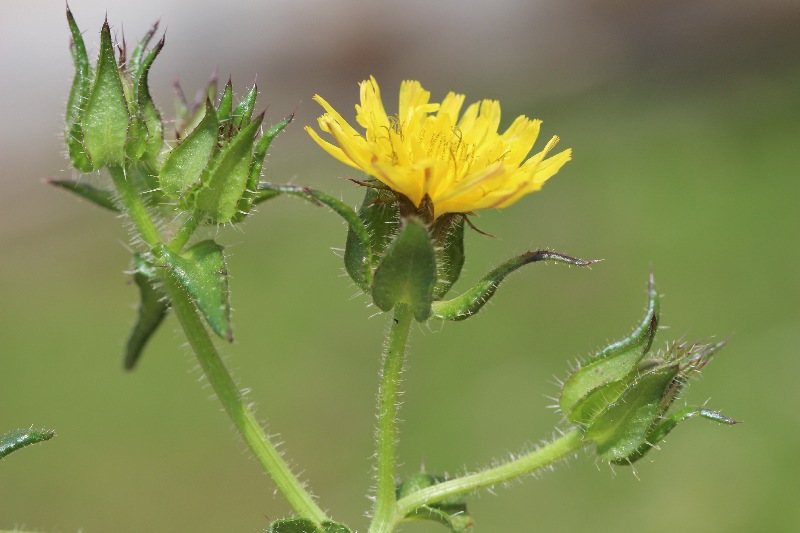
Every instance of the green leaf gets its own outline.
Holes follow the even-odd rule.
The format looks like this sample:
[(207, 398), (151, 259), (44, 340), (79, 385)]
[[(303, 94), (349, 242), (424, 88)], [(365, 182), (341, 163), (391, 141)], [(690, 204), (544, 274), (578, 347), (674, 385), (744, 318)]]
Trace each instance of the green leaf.
[(602, 459), (612, 461), (622, 460), (635, 453), (646, 441), (651, 428), (660, 414), (660, 404), (662, 396), (672, 380), (678, 375), (679, 368), (677, 364), (658, 367), (637, 378), (620, 397), (617, 401), (609, 405), (605, 411), (596, 417), (587, 431), (586, 438), (595, 442), (597, 446), (597, 455)]
[(93, 163), (94, 168), (99, 168), (105, 165), (123, 165), (125, 160), (125, 148), (128, 137), (128, 129), (130, 118), (122, 84), (117, 65), (108, 22), (105, 20), (101, 32), (100, 51), (93, 88), (86, 104), (83, 120), (84, 145)]
[(24, 447), (51, 439), (55, 435), (55, 431), (46, 429), (37, 429), (29, 428), (8, 432), (0, 436), (0, 459)]
[(431, 233), (434, 241), (437, 261), (437, 283), (434, 291), (436, 299), (441, 299), (459, 278), (465, 261), (464, 238), (465, 215), (456, 213), (457, 214), (447, 214), (436, 219)]
[(367, 186), (364, 199), (358, 210), (359, 224), (349, 223), (344, 259), (346, 271), (361, 289), (367, 292), (372, 284), (373, 272), (375, 267), (385, 252), (398, 228), (398, 212), (394, 199), (393, 193)]
[(304, 518), (291, 518), (287, 519), (280, 519), (273, 522), (269, 525), (268, 533), (322, 533), (314, 521)]
[(608, 346), (582, 364), (578, 370), (571, 375), (563, 385), (560, 401), (560, 407), (570, 421), (577, 423), (589, 422), (587, 418), (596, 413), (594, 404), (598, 397), (604, 397), (605, 391), (602, 387), (615, 381), (621, 380), (635, 368), (649, 350), (657, 330), (659, 311), (659, 300), (652, 274), (648, 286), (649, 299), (647, 311), (639, 326), (627, 337)]
[(218, 132), (218, 124), (216, 112), (207, 99), (205, 109), (205, 115), (196, 128), (176, 147), (168, 155), (162, 167), (159, 177), (161, 189), (168, 196), (175, 199), (180, 198), (186, 190), (198, 181), (202, 173), (208, 165), (217, 146)]
[(215, 223), (222, 224), (230, 222), (236, 213), (239, 202), (245, 191), (250, 173), (251, 155), (254, 139), (263, 118), (263, 113), (239, 132), (236, 136), (215, 158), (209, 170), (209, 174), (195, 194), (193, 205), (207, 213)]
[(372, 289), (373, 301), (378, 308), (384, 311), (389, 311), (397, 304), (404, 304), (409, 306), (417, 321), (424, 321), (430, 316), (434, 288), (436, 281), (436, 259), (428, 228), (416, 218), (410, 218), (405, 220), (399, 232), (375, 271)]
[(351, 529), (346, 526), (342, 524), (329, 521), (323, 521), (322, 524), (322, 533), (351, 533)]
[(114, 196), (113, 192), (106, 190), (97, 188), (91, 185), (76, 181), (70, 180), (56, 180), (45, 180), (47, 183), (71, 192), (90, 202), (108, 210), (115, 212), (120, 212), (114, 201)]
[(174, 253), (166, 245), (159, 245), (154, 250), (154, 254), (160, 258), (167, 270), (189, 295), (213, 331), (221, 337), (231, 342), (233, 338), (230, 323), (230, 311), (227, 268), (224, 261), (223, 248), (212, 240), (205, 240), (194, 245), (181, 255)]
[(497, 288), (506, 276), (523, 266), (536, 262), (549, 261), (578, 266), (588, 266), (598, 261), (592, 260), (588, 261), (574, 258), (560, 253), (543, 250), (537, 250), (525, 253), (506, 262), (495, 268), (472, 288), (459, 296), (449, 300), (434, 302), (432, 308), (434, 317), (444, 320), (463, 320), (469, 318), (478, 312), (496, 292)]
[(153, 267), (145, 261), (141, 254), (135, 253), (134, 258), (134, 280), (140, 292), (140, 301), (136, 323), (127, 343), (124, 361), (124, 369), (129, 370), (133, 369), (147, 343), (163, 321), (167, 313), (168, 308), (167, 297), (157, 284), (157, 277)]
[(91, 86), (91, 69), (86, 49), (81, 33), (71, 12), (67, 6), (67, 18), (72, 38), (70, 48), (75, 67), (75, 73), (67, 105), (66, 118), (65, 138), (71, 162), (76, 169), (83, 172), (89, 172), (93, 170), (93, 164), (85, 149), (83, 142), (84, 137), (82, 123), (86, 103), (89, 97)]
[(725, 417), (721, 413), (703, 408), (694, 406), (688, 406), (663, 419), (658, 423), (652, 427), (645, 440), (633, 453), (621, 459), (611, 461), (615, 464), (623, 466), (632, 464), (646, 455), (651, 449), (655, 447), (681, 422), (697, 416), (720, 423), (728, 425), (733, 425), (739, 423), (738, 421)]

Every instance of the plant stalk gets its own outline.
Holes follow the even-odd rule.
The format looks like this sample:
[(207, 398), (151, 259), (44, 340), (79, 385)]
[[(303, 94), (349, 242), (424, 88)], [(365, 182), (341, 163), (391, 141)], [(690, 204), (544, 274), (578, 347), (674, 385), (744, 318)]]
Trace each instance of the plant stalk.
[(125, 170), (121, 167), (117, 166), (107, 166), (113, 181), (116, 191), (125, 211), (137, 229), (141, 237), (151, 248), (162, 242), (161, 236), (149, 215), (146, 208), (143, 203), (139, 194), (132, 182), (128, 180)]
[[(535, 471), (552, 464), (576, 452), (586, 445), (583, 429), (574, 428), (557, 439), (518, 458), (495, 467), (484, 470), (462, 477), (453, 479), (431, 486), (408, 495), (396, 502), (395, 514), (397, 523), (409, 513), (417, 509), (421, 506), (435, 503), (450, 497), (460, 495), (498, 484)], [(391, 531), (390, 527), (381, 531)]]
[(404, 304), (397, 304), (389, 331), (389, 335), (383, 357), (383, 365), (379, 395), (379, 420), (377, 436), (377, 477), (376, 498), (372, 522), (368, 532), (373, 533), (391, 531), (397, 521), (395, 508), (396, 498), (395, 475), (396, 460), (398, 397), (401, 373), (403, 368), (405, 351), (412, 317), (410, 308)]

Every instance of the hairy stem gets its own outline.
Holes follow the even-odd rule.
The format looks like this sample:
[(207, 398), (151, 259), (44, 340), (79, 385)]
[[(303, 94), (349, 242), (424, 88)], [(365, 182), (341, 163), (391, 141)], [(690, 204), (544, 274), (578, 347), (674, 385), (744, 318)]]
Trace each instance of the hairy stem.
[(453, 479), (431, 486), (408, 495), (396, 502), (395, 516), (398, 522), (409, 513), (422, 506), (435, 503), (450, 497), (459, 495), (495, 485), (535, 471), (552, 464), (576, 452), (586, 444), (583, 431), (575, 428), (551, 442), (528, 453), (512, 461), (462, 477)]
[(146, 209), (137, 190), (131, 181), (129, 181), (124, 169), (118, 166), (109, 166), (108, 168), (120, 201), (125, 211), (135, 226), (141, 237), (150, 247), (152, 247), (162, 242), (161, 236)]
[(376, 499), (370, 533), (391, 531), (397, 521), (395, 506), (396, 501), (395, 482), (397, 431), (398, 396), (401, 372), (404, 364), (404, 357), (412, 316), (410, 308), (403, 304), (396, 304), (383, 357), (383, 365), (379, 398), (379, 420), (377, 436), (377, 478)]
[(254, 416), (253, 412), (249, 409), (219, 355), (191, 299), (170, 275), (165, 273), (164, 284), (173, 309), (189, 341), (208, 380), (227, 413), (248, 446), (277, 487), (297, 514), (318, 523), (329, 519), (291, 470)]

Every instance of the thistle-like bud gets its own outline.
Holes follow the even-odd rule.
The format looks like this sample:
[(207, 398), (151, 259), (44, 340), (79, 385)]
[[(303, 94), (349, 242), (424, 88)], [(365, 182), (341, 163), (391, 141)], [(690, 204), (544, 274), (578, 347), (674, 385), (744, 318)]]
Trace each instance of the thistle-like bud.
[(266, 153), (273, 139), (292, 119), (291, 115), (269, 129), (257, 139), (264, 113), (252, 118), (257, 90), (255, 84), (236, 107), (232, 109), (232, 86), (229, 80), (216, 108), (210, 99), (206, 100), (195, 125), (166, 156), (159, 175), (159, 185), (164, 194), (187, 210), (203, 212), (211, 223), (221, 224), (241, 221), (249, 212), (256, 197), (255, 193)]
[[(212, 80), (199, 106), (179, 106), (176, 146), (165, 152), (164, 131), (161, 117), (150, 96), (147, 79), (150, 67), (164, 45), (163, 38), (148, 52), (148, 46), (158, 28), (155, 24), (127, 58), (125, 43), (116, 47), (120, 51), (117, 57), (108, 22), (104, 23), (101, 31), (100, 50), (96, 68), (90, 65), (81, 33), (69, 9), (67, 15), (72, 37), (71, 49), (75, 65), (75, 75), (67, 107), (65, 137), (73, 167), (85, 173), (105, 166), (125, 168), (127, 179), (133, 180), (138, 190), (147, 192), (154, 205), (176, 206), (213, 224), (241, 221), (258, 201), (257, 186), (266, 153), (274, 137), (289, 124), (293, 117), (289, 116), (259, 135), (264, 114), (252, 118), (258, 89), (254, 84), (234, 108), (232, 83), (228, 82), (215, 106), (216, 79)], [(53, 183), (104, 207), (115, 209), (111, 192), (97, 190), (79, 182), (58, 181)]]
[(149, 53), (147, 47), (158, 26), (153, 27), (139, 43), (130, 58), (125, 57), (125, 46), (120, 47), (121, 56), (117, 59), (108, 21), (104, 22), (101, 32), (99, 54), (95, 67), (90, 64), (83, 39), (71, 12), (67, 8), (67, 17), (72, 37), (71, 50), (75, 66), (75, 75), (67, 106), (65, 136), (71, 161), (77, 170), (88, 172), (107, 166), (122, 166), (127, 162), (143, 161), (154, 164), (161, 151), (163, 140), (163, 128), (160, 115), (153, 102), (148, 89), (148, 75), (150, 67), (164, 45), (163, 37)]
[(699, 407), (685, 407), (669, 415), (670, 407), (691, 376), (708, 363), (716, 352), (725, 344), (674, 343), (667, 350), (654, 354), (649, 354), (658, 324), (659, 300), (651, 275), (649, 287), (649, 304), (646, 316), (630, 336), (607, 347), (583, 363), (564, 383), (559, 403), (567, 420), (585, 429), (585, 439), (595, 442), (599, 458), (619, 464), (629, 464), (638, 460), (661, 441), (681, 421), (698, 415), (708, 419), (727, 424), (737, 423), (718, 412)]

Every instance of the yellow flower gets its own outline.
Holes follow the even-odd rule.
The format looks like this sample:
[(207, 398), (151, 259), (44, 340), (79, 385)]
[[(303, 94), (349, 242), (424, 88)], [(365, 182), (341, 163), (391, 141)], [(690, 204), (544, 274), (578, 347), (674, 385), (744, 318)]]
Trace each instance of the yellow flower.
[(526, 194), (536, 191), (571, 158), (571, 149), (544, 159), (560, 139), (555, 135), (541, 151), (526, 159), (538, 136), (541, 121), (518, 116), (503, 134), (497, 132), (500, 121), (500, 106), (498, 101), (486, 100), (472, 104), (459, 116), (465, 96), (450, 92), (441, 103), (430, 103), (430, 94), (416, 81), (403, 81), (400, 88), (398, 114), (390, 116), (385, 111), (376, 80), (372, 77), (360, 84), (361, 105), (356, 105), (356, 120), (366, 131), (362, 134), (348, 124), (330, 104), (317, 94), (314, 98), (326, 111), (318, 120), (320, 129), (333, 137), (336, 145), (323, 140), (311, 127), (305, 127), (313, 139), (332, 156), (344, 163), (361, 170), (408, 198), (418, 209), (427, 195), (432, 204), (434, 217), (449, 213), (466, 213), (481, 209), (508, 206)]

